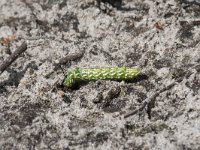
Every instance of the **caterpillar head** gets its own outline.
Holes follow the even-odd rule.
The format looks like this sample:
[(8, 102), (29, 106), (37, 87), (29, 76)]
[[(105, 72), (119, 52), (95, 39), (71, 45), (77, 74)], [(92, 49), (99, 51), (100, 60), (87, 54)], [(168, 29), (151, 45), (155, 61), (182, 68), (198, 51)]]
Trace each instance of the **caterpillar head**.
[(64, 85), (66, 85), (68, 87), (72, 87), (76, 81), (80, 79), (81, 77), (80, 69), (79, 68), (75, 68), (77, 69), (70, 71), (67, 75), (66, 79), (64, 81)]

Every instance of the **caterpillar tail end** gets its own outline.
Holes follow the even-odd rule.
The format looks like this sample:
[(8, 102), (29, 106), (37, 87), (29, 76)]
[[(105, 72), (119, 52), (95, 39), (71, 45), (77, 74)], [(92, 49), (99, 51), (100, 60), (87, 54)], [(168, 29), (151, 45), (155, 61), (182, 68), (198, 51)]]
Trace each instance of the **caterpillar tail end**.
[(142, 73), (140, 68), (133, 68), (135, 69), (131, 72), (134, 74), (135, 74), (135, 76), (141, 75)]
[(141, 69), (137, 67), (133, 67), (135, 68), (126, 68), (127, 75), (126, 73), (125, 76), (126, 77), (129, 79), (132, 79), (137, 77), (142, 74)]

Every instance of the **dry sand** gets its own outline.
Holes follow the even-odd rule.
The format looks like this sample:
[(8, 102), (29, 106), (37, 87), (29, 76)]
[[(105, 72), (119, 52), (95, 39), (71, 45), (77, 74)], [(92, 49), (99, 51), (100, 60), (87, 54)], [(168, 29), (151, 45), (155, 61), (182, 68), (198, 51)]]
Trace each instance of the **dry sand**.
[[(106, 150), (117, 149), (180, 149), (200, 149), (200, 17), (200, 0), (162, 0), (158, 1), (152, 0), (125, 0), (121, 4), (111, 4), (89, 0), (0, 0), (0, 36), (2, 44), (0, 46), (0, 63), (9, 57), (9, 50), (13, 53), (23, 41), (27, 42), (28, 48), (9, 68), (0, 75), (0, 147), (4, 150), (17, 149), (21, 150), (30, 149), (63, 149), (67, 150), (76, 149), (102, 149)], [(109, 67), (114, 66), (137, 66), (141, 68), (143, 73), (148, 77), (134, 82), (94, 81), (79, 85), (78, 89), (72, 90), (60, 86), (65, 76), (63, 72), (67, 72), (71, 69), (78, 67), (84, 68)], [(130, 117), (124, 118), (124, 115), (136, 109), (160, 90), (171, 84), (175, 85), (160, 93), (143, 109)], [(53, 65), (65, 56), (84, 51), (84, 55), (78, 59), (67, 63), (60, 68)], [(4, 43), (2, 39), (15, 34), (16, 40), (10, 42), (9, 46)]]

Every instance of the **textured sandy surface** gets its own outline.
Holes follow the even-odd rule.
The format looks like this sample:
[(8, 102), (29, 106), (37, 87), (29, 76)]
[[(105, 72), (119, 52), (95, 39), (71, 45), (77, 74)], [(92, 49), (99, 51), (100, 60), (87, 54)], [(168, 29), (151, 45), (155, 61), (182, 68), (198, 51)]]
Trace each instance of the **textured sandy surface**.
[[(9, 57), (8, 49), (13, 53), (24, 40), (28, 43), (28, 49), (7, 70), (0, 75), (0, 149), (67, 149), (155, 149), (200, 149), (200, 42), (200, 0), (193, 1), (181, 0), (144, 0), (140, 1), (130, 0), (124, 0), (121, 7), (117, 9), (114, 5), (99, 3), (93, 0), (0, 0), (0, 39), (12, 35), (16, 35), (16, 40), (11, 42), (9, 46), (2, 43), (0, 47), (0, 63)], [(55, 69), (54, 64), (63, 57), (80, 51), (84, 51), (83, 57), (69, 62), (62, 66), (65, 72), (76, 67), (87, 68), (121, 66), (138, 66), (149, 78), (134, 82), (98, 81), (80, 85), (77, 89), (72, 90), (59, 86), (65, 77), (61, 68)], [(123, 118), (125, 114), (136, 109), (147, 99), (155, 93), (171, 83), (176, 83), (173, 87), (159, 94), (155, 99), (155, 103), (147, 105), (143, 110), (127, 118)]]

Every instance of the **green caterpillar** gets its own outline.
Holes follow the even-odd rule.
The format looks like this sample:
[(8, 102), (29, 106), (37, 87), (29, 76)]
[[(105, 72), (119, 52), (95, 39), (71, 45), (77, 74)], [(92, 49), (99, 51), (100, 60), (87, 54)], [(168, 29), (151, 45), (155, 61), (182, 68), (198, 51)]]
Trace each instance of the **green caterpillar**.
[(139, 68), (118, 67), (113, 67), (111, 68), (107, 68), (89, 69), (85, 69), (77, 68), (73, 70), (68, 73), (66, 78), (64, 81), (64, 85), (68, 86), (66, 87), (71, 87), (73, 86), (75, 82), (80, 81), (86, 81), (103, 80), (130, 80), (136, 78), (139, 74), (140, 76), (141, 72)]

